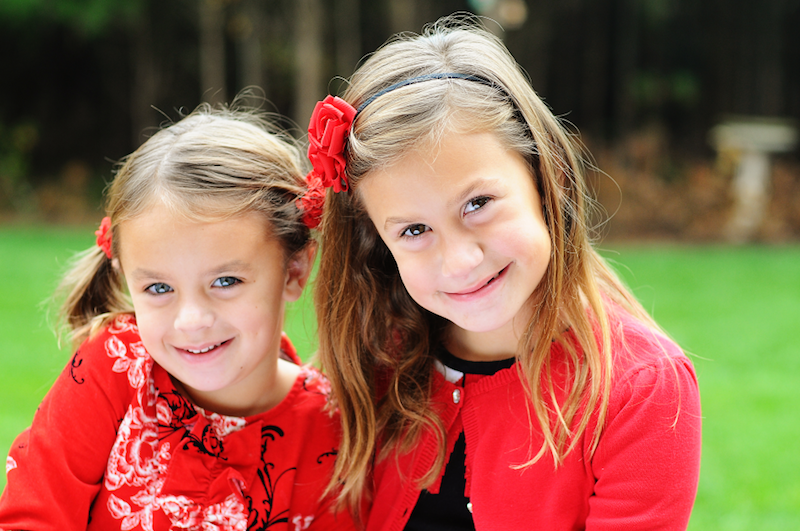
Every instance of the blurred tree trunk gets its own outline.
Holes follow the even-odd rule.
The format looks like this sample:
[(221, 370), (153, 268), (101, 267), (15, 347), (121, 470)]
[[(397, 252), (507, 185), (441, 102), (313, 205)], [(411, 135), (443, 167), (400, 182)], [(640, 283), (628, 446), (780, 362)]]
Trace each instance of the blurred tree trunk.
[(307, 124), (316, 102), (324, 97), (324, 86), (322, 80), (322, 20), (323, 8), (321, 0), (295, 0), (295, 106), (293, 119), (297, 123), (302, 125)]
[[(243, 0), (240, 5), (235, 17), (234, 31), (237, 43), (237, 59), (238, 85), (237, 90), (241, 90), (247, 87), (256, 87), (266, 95), (267, 91), (265, 71), (266, 71), (266, 57), (263, 51), (263, 44), (266, 31), (266, 15), (263, 0)], [(257, 90), (254, 95), (260, 96)], [(251, 105), (258, 103), (254, 100)]]
[(213, 104), (227, 101), (225, 86), (225, 40), (224, 36), (225, 26), (224, 10), (222, 0), (200, 0), (198, 4), (199, 8), (199, 28), (200, 44), (199, 49), (200, 91), (202, 99)]
[(621, 138), (630, 133), (634, 126), (636, 105), (633, 90), (636, 75), (638, 52), (638, 0), (616, 0), (616, 17), (617, 21), (615, 50), (616, 70), (614, 84), (616, 88), (615, 101), (615, 124), (617, 133)]
[(143, 134), (148, 127), (156, 126), (155, 116), (150, 107), (157, 103), (160, 77), (155, 62), (152, 26), (148, 6), (144, 5), (130, 31), (132, 76), (131, 91), (129, 102), (130, 108), (132, 147), (136, 148), (141, 144), (144, 138)]
[(583, 37), (583, 70), (581, 88), (581, 112), (585, 125), (584, 130), (591, 132), (595, 138), (604, 137), (607, 132), (604, 127), (608, 119), (606, 112), (609, 90), (609, 76), (610, 70), (609, 51), (610, 29), (611, 23), (609, 15), (610, 9), (609, 2), (602, 0), (590, 0), (584, 2), (583, 25), (585, 29)]
[(361, 46), (360, 11), (359, 0), (336, 0), (334, 7), (334, 17), (336, 53), (336, 70), (338, 75), (348, 77), (354, 70), (362, 55)]
[[(556, 14), (558, 7), (548, 0), (528, 0), (528, 17), (525, 30), (510, 32), (502, 36), (515, 58), (520, 64), (524, 64), (536, 92), (545, 97), (551, 88), (550, 83), (551, 62), (560, 60), (552, 54), (553, 44), (553, 35), (557, 31)], [(488, 23), (489, 28), (496, 27), (496, 24)]]
[(784, 35), (782, 29), (783, 13), (787, 11), (784, 0), (773, 0), (758, 4), (757, 17), (754, 23), (755, 28), (754, 45), (758, 47), (759, 58), (757, 62), (756, 83), (756, 112), (760, 114), (777, 116), (785, 112), (783, 93), (783, 80), (782, 63)]

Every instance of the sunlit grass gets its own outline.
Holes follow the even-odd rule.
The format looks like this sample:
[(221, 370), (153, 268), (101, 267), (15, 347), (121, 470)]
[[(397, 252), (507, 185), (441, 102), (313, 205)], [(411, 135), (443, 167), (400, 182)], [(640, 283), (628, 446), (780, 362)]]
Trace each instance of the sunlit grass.
[[(700, 381), (704, 418), (701, 480), (690, 530), (773, 530), (800, 529), (800, 453), (796, 449), (800, 434), (800, 342), (796, 328), (800, 307), (800, 247), (714, 247), (610, 246), (616, 250), (605, 252), (640, 299), (662, 325), (692, 356)], [(6, 282), (0, 300), (0, 457), (5, 455), (14, 437), (29, 424), (37, 405), (70, 356), (66, 350), (59, 350), (40, 303), (48, 298), (69, 255), (93, 244), (92, 228), (75, 229), (6, 227), (0, 229), (0, 273)], [(287, 311), (287, 331), (306, 360), (314, 348), (314, 320), (307, 295)], [(5, 477), (0, 474), (0, 489), (5, 485)]]

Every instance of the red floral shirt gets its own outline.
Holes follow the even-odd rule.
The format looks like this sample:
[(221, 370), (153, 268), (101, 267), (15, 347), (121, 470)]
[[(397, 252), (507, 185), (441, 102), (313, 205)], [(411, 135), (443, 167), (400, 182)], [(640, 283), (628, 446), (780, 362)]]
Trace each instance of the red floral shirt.
[[(322, 499), (338, 449), (339, 419), (325, 412), (329, 391), (328, 381), (314, 369), (305, 366), (285, 400), (269, 411), (249, 417), (229, 417), (201, 410), (178, 393), (168, 374), (145, 351), (133, 316), (126, 314), (81, 346), (43, 401), (30, 428), (23, 432), (12, 446), (6, 465), (8, 483), (0, 503), (0, 529), (107, 529), (274, 530), (353, 529), (349, 515), (330, 511), (330, 500)], [(300, 362), (285, 336), (281, 350), (296, 363)]]

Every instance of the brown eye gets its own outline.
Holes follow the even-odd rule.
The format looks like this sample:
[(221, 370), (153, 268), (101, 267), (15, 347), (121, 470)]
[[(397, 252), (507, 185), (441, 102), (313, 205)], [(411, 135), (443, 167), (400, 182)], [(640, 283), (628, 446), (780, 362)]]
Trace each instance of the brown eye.
[(415, 224), (409, 226), (405, 228), (401, 235), (405, 237), (414, 237), (419, 236), (424, 233), (430, 230), (426, 225), (422, 224)]
[(487, 204), (491, 199), (488, 197), (482, 196), (469, 200), (465, 206), (464, 211), (465, 214), (478, 210)]

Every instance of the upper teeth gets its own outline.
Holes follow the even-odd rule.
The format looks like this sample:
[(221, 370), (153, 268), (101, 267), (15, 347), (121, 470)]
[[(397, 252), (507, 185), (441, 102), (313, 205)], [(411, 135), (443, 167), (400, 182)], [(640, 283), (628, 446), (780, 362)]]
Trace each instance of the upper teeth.
[(221, 345), (223, 343), (219, 343), (200, 350), (184, 349), (191, 353), (196, 354), (200, 354), (208, 352), (213, 349)]

